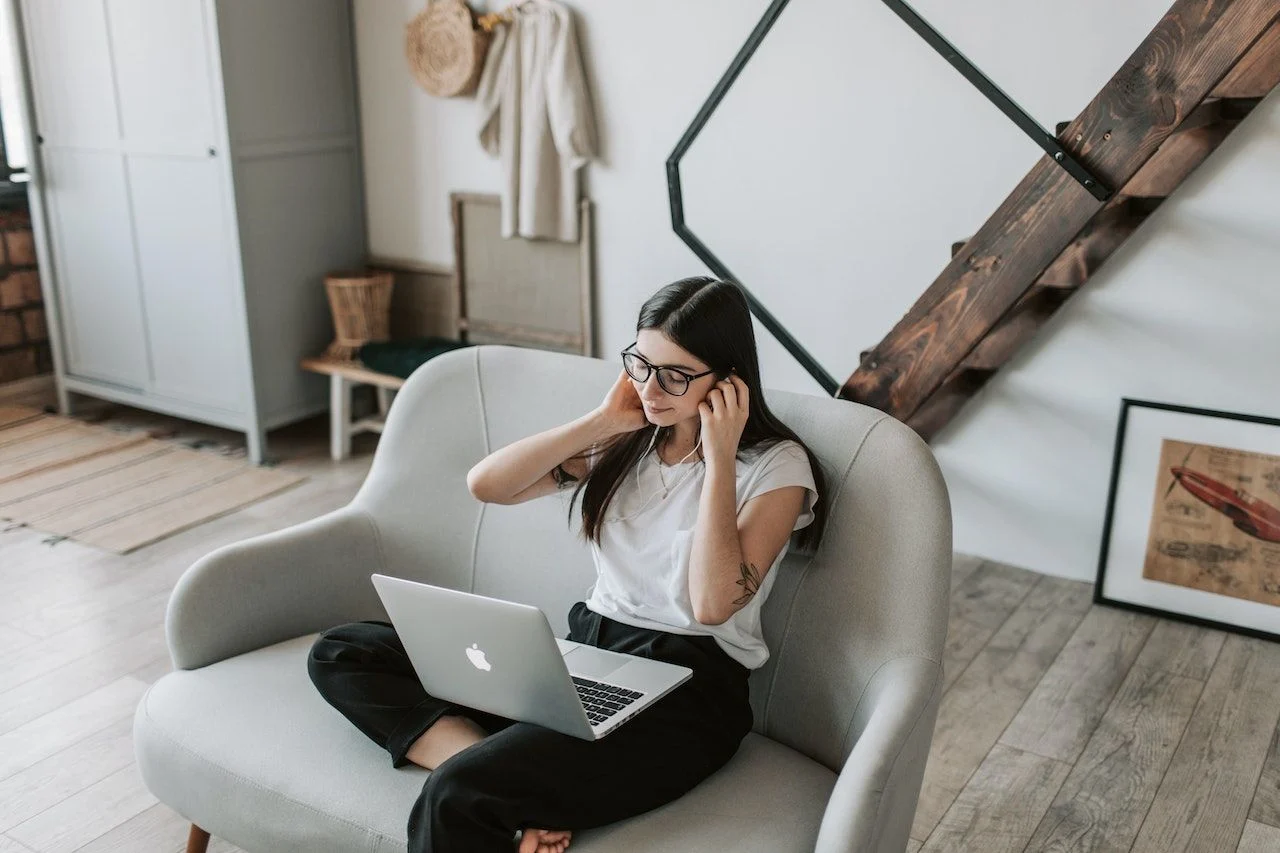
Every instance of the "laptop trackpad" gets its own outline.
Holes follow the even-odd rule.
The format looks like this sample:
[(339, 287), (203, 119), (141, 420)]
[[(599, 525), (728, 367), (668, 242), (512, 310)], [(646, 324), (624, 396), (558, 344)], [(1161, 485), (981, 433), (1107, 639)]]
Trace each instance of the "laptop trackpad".
[(595, 679), (604, 678), (631, 662), (628, 658), (599, 653), (589, 648), (578, 647), (564, 655), (564, 659), (570, 673), (577, 676)]

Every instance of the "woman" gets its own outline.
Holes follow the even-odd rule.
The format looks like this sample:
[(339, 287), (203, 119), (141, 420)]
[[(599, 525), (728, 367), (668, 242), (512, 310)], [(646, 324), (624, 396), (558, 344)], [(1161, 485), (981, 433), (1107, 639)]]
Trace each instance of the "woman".
[(409, 818), (409, 848), (412, 853), (508, 853), (517, 843), (520, 853), (563, 853), (571, 841), (570, 829), (605, 825), (656, 808), (681, 796), (728, 762), (753, 724), (746, 677), (769, 657), (760, 629), (760, 611), (794, 531), (801, 545), (816, 547), (825, 517), (824, 478), (813, 454), (769, 411), (761, 396), (754, 332), (745, 296), (736, 285), (707, 278), (690, 278), (665, 286), (640, 309), (636, 342), (622, 352), (623, 370), (599, 407), (574, 421), (515, 442), (480, 461), (468, 472), (468, 489), (481, 501), (512, 505), (573, 487), (569, 520), (580, 497), (582, 530), (595, 560), (598, 577), (586, 600), (575, 603), (569, 612), (570, 640), (689, 666), (692, 678), (610, 735), (592, 742), (436, 699), (423, 690), (391, 625), (381, 622), (352, 623), (326, 631), (313, 647), (308, 668), (321, 695), (391, 754), (394, 767), (410, 762), (433, 770)]

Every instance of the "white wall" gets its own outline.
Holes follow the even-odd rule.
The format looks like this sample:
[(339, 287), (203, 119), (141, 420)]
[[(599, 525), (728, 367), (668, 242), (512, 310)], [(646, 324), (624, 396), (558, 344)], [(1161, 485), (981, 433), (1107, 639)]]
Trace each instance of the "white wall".
[[(948, 262), (950, 243), (974, 233), (1041, 153), (882, 4), (873, 0), (794, 0), (683, 163), (686, 214), (693, 229), (838, 380), (849, 376), (861, 351), (877, 343)], [(1094, 576), (1119, 398), (1133, 396), (1274, 415), (1280, 414), (1274, 328), (1280, 296), (1275, 270), (1280, 259), (1280, 99), (1272, 97), (1147, 225), (934, 443), (952, 491), (956, 549), (1078, 579)], [(602, 352), (616, 351), (632, 340), (636, 312), (647, 295), (674, 278), (705, 271), (670, 230), (663, 161), (767, 5), (763, 0), (649, 0), (639, 3), (575, 2), (605, 150), (587, 177), (597, 216), (598, 315)], [(435, 100), (416, 88), (404, 64), (402, 32), (423, 0), (355, 0), (371, 251), (377, 255), (451, 264), (447, 194), (454, 190), (497, 191), (498, 170), (477, 145), (474, 102)], [(1075, 117), (1157, 21), (1170, 0), (1077, 0), (1068, 16), (1047, 0), (920, 0), (916, 7), (1045, 126)], [(821, 394), (818, 384), (758, 325), (764, 381), (770, 387)]]

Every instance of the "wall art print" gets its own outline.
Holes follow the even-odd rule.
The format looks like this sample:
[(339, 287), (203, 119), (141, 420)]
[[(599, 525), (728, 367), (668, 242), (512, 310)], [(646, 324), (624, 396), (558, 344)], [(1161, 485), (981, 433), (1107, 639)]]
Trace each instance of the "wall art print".
[(1095, 595), (1095, 601), (1273, 639), (1280, 639), (1280, 419), (1126, 399), (1121, 407)]

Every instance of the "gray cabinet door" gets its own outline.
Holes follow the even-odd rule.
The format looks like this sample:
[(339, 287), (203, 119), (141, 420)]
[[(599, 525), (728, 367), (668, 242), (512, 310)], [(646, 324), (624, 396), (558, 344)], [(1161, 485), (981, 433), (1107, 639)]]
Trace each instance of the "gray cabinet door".
[(51, 222), (52, 244), (68, 368), (73, 375), (120, 384), (138, 390), (146, 390), (150, 381), (139, 286), (124, 165), (118, 153), (56, 148), (43, 152), (45, 195)]
[(146, 336), (151, 360), (152, 393), (237, 413), (247, 410), (247, 350), (239, 279), (231, 248), (234, 217), (225, 157), (217, 144), (215, 101), (219, 88), (213, 72), (209, 9), (205, 0), (105, 0), (120, 110), (121, 142), (125, 149)]
[(111, 41), (115, 83), (119, 106), (120, 138), (135, 153), (204, 153), (216, 137), (214, 102), (219, 87), (211, 75), (209, 38), (206, 29), (206, 5), (204, 0), (106, 0), (106, 16)]
[(70, 2), (50, 3), (39, 0), (23, 0), (22, 11), (28, 41), (37, 129), (47, 145), (113, 150), (118, 139), (119, 129), (105, 7), (101, 0), (74, 0)]
[(213, 14), (209, 0), (26, 0), (33, 82), (55, 250), (56, 278), (64, 314), (69, 370), (75, 375), (126, 385), (146, 393), (241, 414), (247, 410), (248, 356), (238, 264), (234, 254), (232, 201), (226, 151), (218, 151), (220, 86), (214, 75)]
[(231, 223), (229, 199), (224, 198), (222, 165), (217, 158), (131, 158), (129, 166), (143, 295), (146, 307), (146, 326), (152, 362), (153, 390), (163, 395), (232, 411), (246, 411), (248, 372), (246, 334), (233, 282), (235, 273), (229, 249)]
[(149, 381), (126, 177), (118, 143), (119, 129), (105, 7), (99, 0), (62, 3), (28, 2), (23, 4), (29, 42), (37, 131), (43, 141), (41, 152), (68, 369), (73, 374), (145, 390)]

